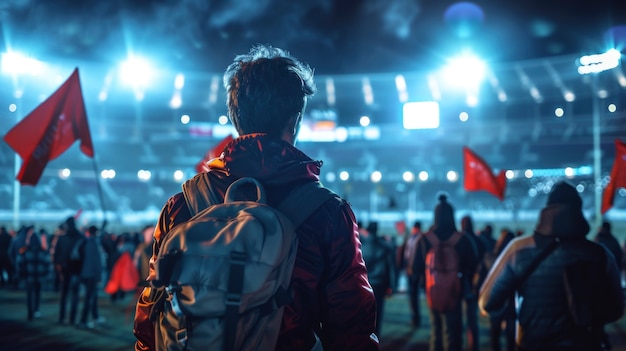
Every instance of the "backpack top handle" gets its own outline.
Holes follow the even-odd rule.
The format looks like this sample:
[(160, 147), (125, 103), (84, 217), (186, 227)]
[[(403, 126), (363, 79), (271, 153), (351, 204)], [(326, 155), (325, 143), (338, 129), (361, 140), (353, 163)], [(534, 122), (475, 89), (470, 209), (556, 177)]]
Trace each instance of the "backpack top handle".
[(239, 201), (242, 194), (246, 194), (239, 189), (242, 189), (248, 185), (252, 184), (256, 189), (256, 199), (253, 200), (260, 203), (266, 203), (266, 196), (263, 187), (260, 182), (253, 178), (249, 177), (242, 177), (231, 184), (228, 188), (225, 194), (224, 203)]

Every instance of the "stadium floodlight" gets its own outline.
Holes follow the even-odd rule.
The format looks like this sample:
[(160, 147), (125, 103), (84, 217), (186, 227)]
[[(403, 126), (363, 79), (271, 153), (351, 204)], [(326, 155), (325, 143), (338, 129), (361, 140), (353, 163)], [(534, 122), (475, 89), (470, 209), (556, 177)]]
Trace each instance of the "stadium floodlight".
[(41, 73), (43, 69), (43, 63), (33, 58), (27, 56), (23, 54), (16, 52), (9, 51), (1, 55), (1, 67), (2, 73), (7, 74), (13, 75), (20, 74), (29, 74), (35, 76)]
[(154, 70), (149, 62), (141, 57), (132, 56), (120, 64), (119, 71), (121, 81), (130, 86), (137, 88), (144, 88), (148, 86), (153, 78)]
[(580, 57), (578, 61), (580, 65), (578, 68), (578, 73), (582, 75), (585, 74), (598, 73), (615, 68), (620, 65), (621, 56), (621, 52), (616, 49), (611, 49), (606, 52), (601, 54), (588, 55)]
[(443, 69), (443, 78), (446, 84), (451, 86), (455, 86), (463, 88), (473, 88), (479, 86), (486, 76), (487, 66), (485, 62), (470, 52), (464, 52), (461, 55), (451, 58)]

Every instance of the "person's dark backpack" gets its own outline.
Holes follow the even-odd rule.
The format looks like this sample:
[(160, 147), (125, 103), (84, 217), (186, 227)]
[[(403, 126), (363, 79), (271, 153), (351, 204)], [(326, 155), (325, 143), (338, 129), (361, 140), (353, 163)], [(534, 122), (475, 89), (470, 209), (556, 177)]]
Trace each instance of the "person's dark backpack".
[[(284, 306), (292, 300), (290, 284), (298, 244), (295, 229), (319, 207), (335, 195), (318, 182), (312, 182), (293, 190), (281, 204), (275, 208), (266, 204), (264, 187), (253, 178), (240, 178), (227, 189), (223, 203), (217, 203), (205, 178), (197, 177), (183, 184), (183, 192), (188, 206), (193, 214), (191, 219), (174, 227), (161, 245), (156, 262), (156, 280), (151, 283), (154, 288), (163, 290), (164, 294), (156, 303), (152, 317), (156, 322), (156, 349), (172, 350), (274, 350), (281, 325)], [(253, 200), (241, 195), (249, 194), (252, 189), (256, 195)]]
[(70, 273), (77, 275), (81, 273), (84, 260), (84, 245), (85, 239), (80, 237), (73, 245), (68, 259), (68, 268)]
[(462, 290), (459, 256), (455, 246), (463, 234), (456, 232), (446, 241), (441, 242), (433, 232), (428, 232), (425, 237), (431, 245), (426, 255), (425, 264), (425, 278), (426, 282), (425, 287), (427, 300), (429, 307), (433, 310), (440, 312), (445, 312), (453, 310), (460, 301)]

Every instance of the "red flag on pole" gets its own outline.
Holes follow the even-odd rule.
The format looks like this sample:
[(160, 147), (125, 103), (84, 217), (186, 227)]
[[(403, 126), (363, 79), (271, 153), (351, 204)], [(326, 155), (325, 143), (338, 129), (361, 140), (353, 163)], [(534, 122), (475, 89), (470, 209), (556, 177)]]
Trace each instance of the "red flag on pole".
[(48, 162), (58, 157), (72, 145), (76, 140), (81, 139), (80, 148), (85, 155), (93, 157), (94, 151), (90, 134), (79, 78), (78, 68), (76, 68), (70, 77), (46, 100), (10, 130), (3, 138), (7, 143), (23, 160), (22, 166), (16, 178), (23, 185), (36, 185), (42, 174)]
[(625, 143), (617, 139), (615, 141), (616, 153), (610, 176), (610, 180), (607, 186), (604, 190), (602, 201), (601, 213), (604, 214), (612, 207), (614, 202), (615, 192), (618, 188), (626, 187), (626, 143)]
[(214, 147), (212, 149), (208, 150), (203, 159), (197, 164), (195, 168), (198, 173), (209, 171), (208, 170), (207, 162), (215, 158), (219, 157), (222, 153), (227, 144), (233, 140), (234, 140), (233, 136), (229, 134), (219, 143)]
[(499, 198), (502, 202), (506, 187), (506, 181), (505, 172), (502, 171), (496, 176), (489, 165), (480, 157), (467, 147), (463, 147), (464, 163), (464, 189), (468, 191), (478, 191), (483, 190), (488, 192)]

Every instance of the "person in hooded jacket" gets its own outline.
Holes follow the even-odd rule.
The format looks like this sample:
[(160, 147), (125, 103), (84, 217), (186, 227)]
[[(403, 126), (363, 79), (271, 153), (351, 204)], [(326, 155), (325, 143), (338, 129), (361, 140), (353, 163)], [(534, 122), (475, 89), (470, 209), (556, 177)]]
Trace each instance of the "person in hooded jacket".
[[(542, 351), (546, 350), (573, 351), (584, 351), (606, 350), (606, 340), (601, 332), (604, 324), (617, 320), (623, 315), (624, 303), (618, 268), (611, 254), (602, 246), (585, 239), (590, 227), (582, 212), (582, 200), (575, 188), (564, 180), (554, 185), (548, 197), (547, 204), (541, 211), (533, 235), (514, 238), (498, 258), (483, 285), (479, 297), (479, 306), (485, 313), (496, 313), (504, 307), (511, 296), (515, 296), (517, 316), (516, 344), (519, 351)], [(594, 272), (585, 274), (586, 268), (574, 273), (590, 281), (577, 286), (582, 289), (573, 290), (574, 295), (590, 288), (592, 296), (584, 301), (590, 304), (594, 316), (592, 325), (581, 325), (576, 319), (568, 302), (568, 286), (567, 271), (572, 266), (598, 268)], [(549, 246), (556, 247), (547, 254), (525, 280), (520, 279), (535, 257)]]
[(361, 234), (362, 248), (363, 258), (365, 262), (368, 273), (368, 279), (372, 287), (376, 301), (377, 310), (376, 317), (376, 333), (380, 335), (384, 313), (385, 298), (391, 294), (396, 272), (395, 267), (395, 251), (384, 238), (379, 235), (378, 230), (378, 222), (369, 222), (368, 229)]
[[(429, 351), (460, 351), (463, 345), (462, 310), (462, 294), (460, 294), (453, 310), (446, 312), (440, 312), (430, 308), (430, 322), (431, 330), (429, 344)], [(439, 202), (435, 208), (433, 225), (431, 230), (441, 242), (448, 240), (457, 232), (453, 208), (447, 200), (447, 194), (441, 193), (438, 197)], [(456, 243), (454, 247), (458, 255), (461, 279), (467, 279), (473, 276), (477, 263), (477, 258), (470, 238), (460, 233), (460, 238)], [(412, 265), (412, 272), (422, 280), (425, 275), (427, 251), (432, 247), (425, 234), (421, 236), (416, 245), (415, 254)]]
[[(221, 156), (208, 162), (208, 172), (197, 175), (195, 179), (206, 182), (216, 199), (222, 200), (229, 185), (241, 177), (253, 177), (265, 187), (267, 204), (277, 205), (298, 185), (319, 180), (322, 162), (314, 160), (295, 147), (297, 137), (307, 100), (316, 91), (311, 68), (281, 49), (258, 44), (247, 54), (237, 56), (226, 70), (224, 77), (229, 118), (240, 136), (225, 146)], [(361, 252), (356, 219), (350, 205), (339, 196), (330, 199), (305, 220), (296, 230), (299, 242), (292, 278), (293, 302), (286, 304), (276, 350), (310, 350), (321, 343), (324, 350), (379, 350), (379, 345), (375, 330), (376, 305)], [(154, 279), (154, 267), (159, 248), (173, 227), (190, 219), (190, 213), (182, 193), (178, 193), (166, 201), (155, 229), (149, 280)], [(155, 298), (151, 288), (145, 288), (137, 303), (134, 325), (135, 350), (151, 350), (155, 349), (154, 325), (148, 317)]]

